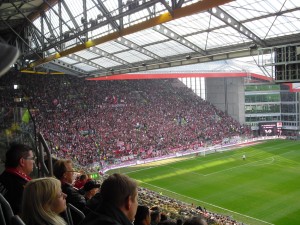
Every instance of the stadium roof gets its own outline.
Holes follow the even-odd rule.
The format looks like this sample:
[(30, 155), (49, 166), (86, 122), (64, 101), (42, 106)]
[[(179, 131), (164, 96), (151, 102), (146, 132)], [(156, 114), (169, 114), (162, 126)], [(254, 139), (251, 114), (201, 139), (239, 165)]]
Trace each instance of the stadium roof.
[(61, 72), (81, 77), (93, 77), (132, 73), (140, 73), (144, 71), (208, 62), (231, 59), (249, 56), (256, 57), (260, 48), (291, 44), (300, 42), (300, 0), (294, 0), (199, 0), (61, 0), (29, 0), (25, 1), (15, 0), (3, 0), (0, 4), (0, 33), (2, 40), (19, 47), (23, 53), (19, 63), (21, 67), (31, 71)]

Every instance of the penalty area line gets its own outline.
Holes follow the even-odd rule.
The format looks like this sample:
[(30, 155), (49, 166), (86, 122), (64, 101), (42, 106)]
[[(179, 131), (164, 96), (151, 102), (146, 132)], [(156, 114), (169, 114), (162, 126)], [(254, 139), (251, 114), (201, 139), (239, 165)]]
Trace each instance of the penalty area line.
[(152, 168), (154, 167), (149, 166), (151, 167), (141, 168), (143, 169), (134, 170), (127, 172), (123, 173), (126, 174), (135, 173), (140, 171), (147, 170)]
[(269, 157), (259, 160), (251, 162), (237, 166), (232, 167), (222, 170), (207, 174), (203, 175), (205, 176), (209, 176), (213, 174), (221, 173), (225, 171), (232, 170), (237, 168), (246, 166), (257, 163), (258, 162), (263, 161), (267, 159), (272, 158), (274, 159), (272, 155), (271, 157)]
[(155, 185), (150, 184), (146, 182), (144, 182), (140, 180), (137, 180), (140, 182), (154, 187), (165, 191), (168, 192), (172, 193), (176, 195), (182, 196), (182, 197), (190, 199), (194, 201), (203, 203), (207, 205), (213, 206), (213, 207), (221, 209), (226, 211), (229, 212), (245, 217), (258, 221), (259, 221), (265, 224), (274, 225), (274, 224), (258, 219), (253, 217), (236, 212), (219, 206), (213, 204), (200, 200), (187, 196), (183, 195), (167, 189), (159, 187)]

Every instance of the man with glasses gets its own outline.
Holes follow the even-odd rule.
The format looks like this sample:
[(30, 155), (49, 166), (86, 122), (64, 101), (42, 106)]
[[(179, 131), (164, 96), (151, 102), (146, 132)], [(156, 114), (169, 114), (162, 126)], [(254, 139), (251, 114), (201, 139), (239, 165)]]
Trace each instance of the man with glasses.
[(15, 214), (20, 214), (21, 208), (21, 204), (24, 187), (27, 182), (31, 180), (30, 175), (33, 170), (35, 162), (35, 158), (32, 150), (28, 145), (14, 143), (10, 147), (6, 153), (5, 167), (5, 171), (0, 175), (0, 192), (6, 199), (10, 204), (12, 209)]
[[(76, 172), (73, 167), (73, 164), (71, 160), (57, 160), (54, 164), (53, 168), (53, 172), (56, 178), (60, 180), (62, 185), (62, 192), (66, 194), (67, 195), (66, 202), (71, 204), (83, 212), (85, 211), (86, 201), (83, 195), (80, 194), (78, 190), (74, 188), (73, 183), (75, 179), (74, 173)], [(76, 214), (72, 214), (74, 224), (78, 224), (80, 222), (80, 218), (77, 217)]]

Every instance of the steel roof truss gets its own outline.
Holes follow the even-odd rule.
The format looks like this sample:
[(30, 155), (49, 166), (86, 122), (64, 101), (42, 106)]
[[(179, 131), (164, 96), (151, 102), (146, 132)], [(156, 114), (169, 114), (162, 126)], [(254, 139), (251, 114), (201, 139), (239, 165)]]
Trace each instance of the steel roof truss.
[(129, 48), (141, 53), (142, 54), (147, 55), (147, 56), (156, 60), (158, 60), (162, 62), (164, 61), (163, 58), (162, 58), (154, 53), (144, 48), (129, 40), (124, 38), (125, 37), (121, 37), (114, 41), (128, 47)]
[(260, 45), (261, 46), (265, 47), (266, 45), (266, 43), (262, 40), (255, 34), (242, 24), (225, 11), (219, 7), (214, 7), (216, 8), (209, 9), (208, 12), (222, 21), (229, 26), (237, 31), (250, 39), (255, 43)]
[[(132, 66), (131, 64), (126, 61), (124, 61), (124, 60), (109, 53), (100, 49), (101, 48), (95, 47), (91, 47), (90, 46), (89, 51), (94, 53), (102, 57), (102, 56), (114, 61), (116, 61), (120, 63), (128, 66)], [(97, 63), (96, 65), (98, 65)]]
[(61, 3), (66, 11), (76, 30), (80, 30), (80, 28), (73, 15), (67, 5), (64, 0), (61, 0)]
[(206, 55), (207, 53), (202, 49), (195, 45), (194, 44), (183, 37), (179, 35), (162, 24), (154, 27), (152, 29), (169, 38), (181, 44), (182, 45), (186, 46), (186, 47), (191, 49), (194, 51), (198, 52), (202, 55)]
[[(111, 14), (107, 9), (103, 3), (102, 1), (98, 0), (97, 1), (96, 3), (95, 0), (92, 0), (95, 5), (101, 12), (106, 18), (114, 29), (117, 31), (121, 29), (120, 28), (118, 24), (113, 18)], [(97, 3), (98, 1), (98, 5)]]
[(50, 69), (54, 71), (57, 71), (73, 75), (78, 75), (83, 74), (81, 75), (86, 75), (86, 73), (85, 71), (71, 65), (60, 60), (56, 59), (50, 63), (41, 65), (41, 67)]

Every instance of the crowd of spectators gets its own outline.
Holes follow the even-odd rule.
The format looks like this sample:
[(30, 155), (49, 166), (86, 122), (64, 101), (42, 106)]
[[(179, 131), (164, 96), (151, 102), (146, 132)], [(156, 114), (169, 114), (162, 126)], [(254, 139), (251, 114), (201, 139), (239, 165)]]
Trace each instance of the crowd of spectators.
[(164, 218), (175, 221), (180, 220), (184, 221), (190, 218), (200, 216), (204, 217), (209, 224), (228, 225), (242, 225), (243, 223), (236, 221), (233, 217), (226, 215), (218, 214), (207, 210), (205, 207), (193, 204), (186, 203), (163, 195), (162, 193), (152, 191), (143, 187), (139, 187), (139, 204), (148, 206), (152, 208), (157, 207)]
[[(16, 95), (15, 90), (6, 91), (7, 95), (3, 96), (0, 103), (8, 109), (17, 104), (25, 104), (30, 108), (36, 122), (37, 130), (43, 134), (54, 155), (60, 158), (69, 158), (83, 166), (92, 165), (97, 161), (102, 166), (113, 163), (117, 160), (148, 158), (167, 154), (174, 151), (221, 143), (224, 138), (236, 136), (250, 136), (251, 132), (249, 127), (244, 126), (208, 102), (195, 95), (193, 91), (185, 86), (177, 79), (106, 81), (89, 81), (66, 75), (57, 76), (49, 75), (23, 75), (18, 74), (2, 77), (8, 88), (19, 83), (23, 100), (19, 103), (13, 102), (11, 97)], [(9, 114), (9, 109), (4, 113)]]

